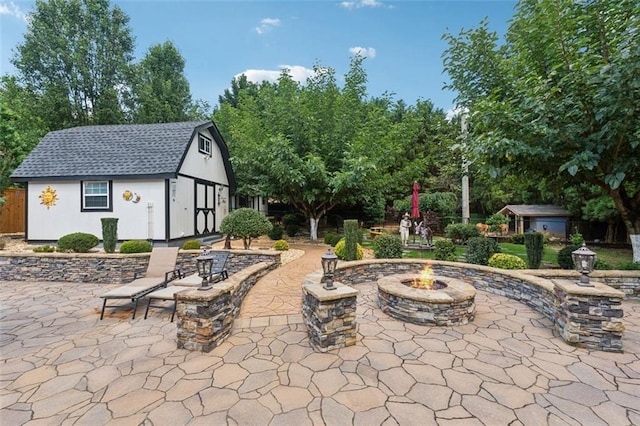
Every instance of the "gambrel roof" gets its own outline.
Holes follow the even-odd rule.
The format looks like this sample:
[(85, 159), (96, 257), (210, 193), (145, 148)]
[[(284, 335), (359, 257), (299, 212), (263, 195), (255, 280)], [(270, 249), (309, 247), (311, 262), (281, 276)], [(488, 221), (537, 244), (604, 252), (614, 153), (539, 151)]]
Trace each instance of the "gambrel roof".
[(214, 123), (209, 121), (124, 125), (102, 125), (75, 127), (48, 133), (13, 173), (10, 178), (16, 182), (56, 180), (171, 178), (176, 176), (196, 132), (208, 130), (221, 151), (230, 187), (235, 191), (235, 182), (229, 160), (229, 154), (226, 145)]
[(572, 213), (561, 207), (553, 205), (507, 205), (498, 212), (504, 215), (526, 216), (537, 217), (570, 217)]

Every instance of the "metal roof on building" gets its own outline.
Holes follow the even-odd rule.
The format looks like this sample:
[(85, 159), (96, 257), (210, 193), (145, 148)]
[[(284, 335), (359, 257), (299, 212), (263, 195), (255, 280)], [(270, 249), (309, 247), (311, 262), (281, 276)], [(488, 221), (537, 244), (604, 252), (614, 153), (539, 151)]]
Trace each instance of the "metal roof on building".
[(568, 217), (572, 214), (567, 210), (561, 207), (553, 205), (507, 205), (498, 212), (504, 215), (526, 216), (537, 217)]

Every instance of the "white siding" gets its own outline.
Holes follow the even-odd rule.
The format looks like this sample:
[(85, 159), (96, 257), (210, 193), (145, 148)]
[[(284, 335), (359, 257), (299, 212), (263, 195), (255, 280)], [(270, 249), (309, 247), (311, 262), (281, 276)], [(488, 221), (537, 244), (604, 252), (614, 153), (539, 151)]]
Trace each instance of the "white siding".
[[(28, 240), (47, 240), (54, 241), (67, 234), (75, 232), (84, 232), (93, 234), (102, 239), (101, 217), (118, 217), (118, 238), (122, 240), (151, 238), (156, 240), (165, 238), (164, 200), (165, 188), (163, 179), (154, 181), (113, 181), (112, 203), (114, 211), (106, 212), (81, 212), (81, 186), (80, 181), (39, 183), (31, 182), (28, 187)], [(49, 185), (57, 194), (57, 203), (49, 208), (41, 204), (39, 196)], [(127, 201), (122, 197), (126, 189), (140, 196), (139, 202)]]

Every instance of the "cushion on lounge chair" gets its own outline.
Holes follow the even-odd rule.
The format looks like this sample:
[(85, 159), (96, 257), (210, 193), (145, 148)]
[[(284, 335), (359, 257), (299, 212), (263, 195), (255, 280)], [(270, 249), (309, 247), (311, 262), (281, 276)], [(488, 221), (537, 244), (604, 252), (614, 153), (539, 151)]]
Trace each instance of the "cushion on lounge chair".
[[(178, 248), (174, 247), (171, 248), (154, 248), (151, 254), (145, 277), (137, 279), (128, 284), (113, 289), (99, 296), (104, 299), (100, 319), (103, 320), (105, 308), (119, 308), (123, 305), (107, 306), (107, 301), (111, 299), (130, 299), (134, 302), (133, 319), (135, 319), (136, 312), (139, 299), (156, 290), (162, 287), (166, 287), (167, 283), (173, 280), (181, 278), (183, 274), (178, 270), (166, 271), (170, 268), (174, 268), (177, 256)], [(158, 273), (161, 267), (163, 268), (163, 273)]]
[(145, 312), (144, 318), (147, 318), (150, 307), (163, 307), (163, 305), (152, 305), (153, 300), (157, 300), (166, 301), (171, 300), (173, 301), (171, 319), (173, 323), (176, 310), (177, 303), (176, 298), (177, 293), (186, 290), (193, 290), (193, 287), (185, 286), (173, 285), (153, 291), (147, 295), (148, 299), (148, 303)]

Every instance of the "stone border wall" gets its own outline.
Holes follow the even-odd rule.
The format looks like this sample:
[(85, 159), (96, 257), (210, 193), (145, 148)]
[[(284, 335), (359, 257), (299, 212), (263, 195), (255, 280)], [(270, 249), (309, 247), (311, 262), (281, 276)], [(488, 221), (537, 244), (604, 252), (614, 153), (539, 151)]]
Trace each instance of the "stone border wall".
[(427, 263), (431, 265), (434, 274), (463, 280), (478, 289), (520, 301), (541, 313), (551, 321), (561, 337), (568, 343), (583, 348), (614, 352), (622, 352), (623, 316), (621, 305), (624, 293), (594, 280), (594, 287), (581, 287), (576, 285), (576, 280), (551, 280), (529, 275), (519, 271), (497, 269), (485, 266), (452, 262), (411, 259), (377, 259), (342, 263), (338, 265), (334, 279), (348, 285), (355, 285), (366, 282), (375, 282), (381, 277), (392, 274), (419, 273)]
[(269, 262), (261, 262), (245, 268), (241, 271), (229, 276), (227, 280), (216, 283), (208, 290), (187, 290), (176, 294), (177, 336), (178, 341), (177, 347), (189, 350), (209, 352), (221, 343), (230, 334), (234, 320), (240, 312), (241, 305), (246, 295), (259, 279), (272, 270), (276, 269), (281, 263)]
[[(41, 281), (76, 282), (110, 284), (124, 284), (132, 281), (137, 277), (143, 277), (146, 272), (150, 253), (129, 254), (81, 253), (36, 253), (10, 254), (0, 253), (0, 281)], [(249, 266), (259, 262), (280, 263), (281, 252), (270, 250), (228, 250), (230, 254), (227, 265), (229, 275), (235, 274)], [(202, 253), (202, 250), (180, 250), (177, 258), (175, 268), (181, 268), (187, 275), (197, 271), (195, 258)], [(169, 265), (167, 271), (173, 268)]]
[[(599, 270), (593, 272), (589, 275), (591, 279), (601, 282), (625, 293), (627, 298), (640, 299), (640, 271), (612, 270)], [(569, 270), (547, 269), (540, 269), (538, 270), (521, 270), (522, 273), (548, 279), (566, 279), (571, 280), (578, 279), (580, 275), (577, 271)]]

